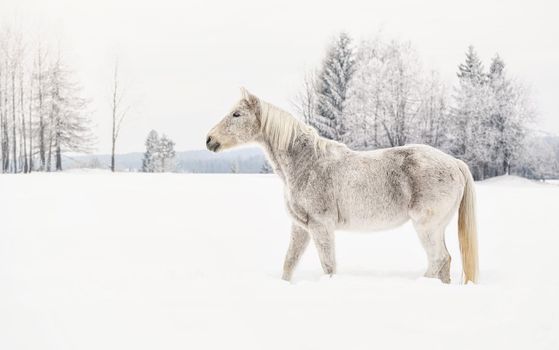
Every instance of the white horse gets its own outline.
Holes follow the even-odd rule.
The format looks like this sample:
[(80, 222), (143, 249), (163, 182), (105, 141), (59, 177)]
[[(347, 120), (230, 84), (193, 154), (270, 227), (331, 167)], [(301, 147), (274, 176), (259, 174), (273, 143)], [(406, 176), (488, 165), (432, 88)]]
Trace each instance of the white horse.
[(263, 147), (275, 172), (284, 181), (286, 206), (293, 222), (290, 243), (284, 264), (283, 279), (290, 280), (294, 269), (311, 236), (316, 246), (324, 272), (331, 275), (336, 271), (334, 236), (335, 229), (354, 230), (381, 230), (399, 226), (411, 220), (427, 254), (428, 266), (425, 276), (437, 278), (446, 283), (450, 282), (450, 257), (445, 244), (444, 231), (455, 212), (459, 209), (458, 226), (459, 242), (463, 266), (464, 282), (477, 282), (478, 271), (477, 240), (475, 214), (475, 198), (473, 178), (466, 164), (434, 148), (424, 145), (412, 145), (362, 152), (352, 151), (344, 145), (318, 136), (314, 129), (295, 119), (288, 113), (258, 98), (242, 88), (242, 98), (224, 118), (208, 134), (206, 144), (209, 150), (216, 152), (247, 143), (256, 143)]

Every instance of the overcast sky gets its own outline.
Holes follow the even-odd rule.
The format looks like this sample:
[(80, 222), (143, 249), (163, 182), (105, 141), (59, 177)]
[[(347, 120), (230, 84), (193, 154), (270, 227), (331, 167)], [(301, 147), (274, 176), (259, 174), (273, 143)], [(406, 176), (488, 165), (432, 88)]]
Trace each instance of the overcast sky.
[(152, 129), (168, 134), (176, 143), (177, 150), (203, 149), (205, 135), (239, 97), (239, 87), (244, 86), (260, 97), (291, 111), (290, 102), (300, 85), (305, 72), (319, 63), (329, 40), (339, 31), (347, 31), (358, 41), (382, 32), (384, 37), (411, 40), (427, 68), (437, 69), (449, 83), (455, 83), (456, 66), (462, 61), (468, 45), (474, 45), (486, 65), (496, 52), (505, 60), (509, 73), (529, 85), (535, 96), (543, 130), (559, 133), (559, 30), (557, 1), (494, 1), (484, 0), (462, 1), (438, 0), (341, 1), (261, 0), (211, 1), (128, 1), (0, 0), (0, 19), (16, 23), (31, 37), (43, 36), (59, 41), (68, 62), (79, 75), (85, 94), (92, 99), (91, 110), (98, 135), (97, 152), (108, 153), (110, 149), (110, 117), (108, 106), (112, 62), (118, 55), (133, 107), (122, 132), (118, 152), (142, 151), (146, 134)]

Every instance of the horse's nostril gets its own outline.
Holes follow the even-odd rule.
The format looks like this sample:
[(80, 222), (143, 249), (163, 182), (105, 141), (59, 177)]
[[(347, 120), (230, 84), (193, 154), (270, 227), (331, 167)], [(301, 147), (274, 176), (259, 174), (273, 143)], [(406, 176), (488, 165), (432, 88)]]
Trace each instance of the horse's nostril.
[(211, 138), (209, 135), (206, 140), (206, 145), (207, 145), (211, 142)]

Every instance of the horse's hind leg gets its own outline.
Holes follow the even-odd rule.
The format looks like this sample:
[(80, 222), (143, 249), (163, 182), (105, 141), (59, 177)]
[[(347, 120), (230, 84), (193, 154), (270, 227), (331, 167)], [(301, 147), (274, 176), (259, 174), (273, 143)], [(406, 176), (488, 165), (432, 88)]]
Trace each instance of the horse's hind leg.
[(422, 245), (426, 252), (428, 260), (428, 267), (425, 273), (426, 277), (438, 278), (445, 283), (450, 283), (450, 266), (451, 258), (445, 243), (445, 229), (452, 218), (458, 207), (460, 201), (461, 195), (454, 199), (451, 197), (441, 198), (436, 205), (425, 205), (410, 211), (410, 216), (412, 220), (414, 227), (417, 232)]
[(437, 225), (432, 226), (424, 225), (414, 222), (414, 227), (415, 227), (421, 242), (427, 254), (428, 262), (428, 267), (425, 273), (425, 277), (439, 278), (443, 283), (450, 283), (450, 266), (451, 258), (446, 247), (444, 236), (444, 230), (445, 226)]

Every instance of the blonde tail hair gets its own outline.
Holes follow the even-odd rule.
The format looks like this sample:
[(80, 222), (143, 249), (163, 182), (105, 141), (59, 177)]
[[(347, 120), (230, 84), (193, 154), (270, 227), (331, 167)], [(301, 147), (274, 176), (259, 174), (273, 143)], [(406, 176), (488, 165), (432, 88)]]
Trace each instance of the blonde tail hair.
[(463, 162), (459, 160), (459, 167), (466, 181), (462, 198), (459, 209), (458, 228), (459, 243), (463, 269), (463, 279), (466, 285), (469, 281), (477, 283), (479, 274), (478, 259), (478, 253), (477, 232), (475, 206), (475, 198), (474, 181), (468, 166)]

